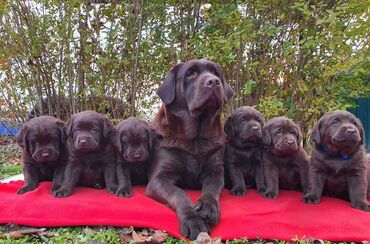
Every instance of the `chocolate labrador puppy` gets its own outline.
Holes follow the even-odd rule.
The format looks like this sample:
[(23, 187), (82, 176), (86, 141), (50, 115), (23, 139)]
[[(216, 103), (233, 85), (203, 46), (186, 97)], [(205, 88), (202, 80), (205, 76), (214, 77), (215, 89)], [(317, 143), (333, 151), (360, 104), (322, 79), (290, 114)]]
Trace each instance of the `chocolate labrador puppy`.
[(266, 191), (262, 194), (268, 198), (278, 198), (279, 188), (284, 189), (301, 191), (306, 192), (307, 188), (307, 182), (309, 163), (309, 157), (301, 145), (302, 137), (299, 127), (291, 120), (283, 116), (281, 117), (276, 117), (268, 121), (263, 128), (263, 141), (264, 145), (263, 156), (263, 164), (266, 183)]
[(231, 188), (230, 194), (237, 196), (241, 196), (245, 194), (247, 188), (257, 188), (258, 193), (263, 193), (265, 190), (265, 184), (262, 163), (262, 127), (264, 124), (264, 120), (262, 114), (257, 110), (251, 107), (245, 106), (236, 109), (232, 113), (226, 120), (224, 128), (227, 138), (226, 137), (225, 156), (225, 184), (227, 188)]
[(67, 158), (67, 152), (65, 147), (66, 139), (66, 135), (64, 127), (64, 122), (51, 116), (43, 116), (34, 118), (24, 124), (23, 128), (17, 136), (17, 142), (23, 149), (22, 155), (23, 161), (23, 172), (26, 184), (17, 191), (18, 194), (22, 194), (26, 192), (34, 190), (38, 186), (41, 181), (53, 181), (51, 192), (55, 192), (61, 185), (63, 180), (63, 175), (65, 166), (65, 162)]
[(59, 190), (54, 193), (54, 197), (68, 197), (72, 192), (73, 188), (77, 185), (99, 188), (106, 186), (109, 193), (115, 194), (117, 189), (116, 176), (116, 164), (113, 146), (110, 139), (111, 134), (113, 130), (113, 126), (109, 120), (102, 114), (92, 111), (85, 111), (73, 115), (66, 123), (66, 130), (68, 139), (67, 144), (69, 152), (69, 158), (66, 166), (63, 184)]
[(318, 122), (315, 126), (311, 134), (311, 138), (313, 142), (313, 149), (311, 157), (311, 163), (309, 171), (309, 190), (301, 200), (306, 203), (319, 203), (322, 192), (326, 195), (338, 197), (350, 201), (352, 207), (370, 212), (370, 208), (367, 199), (370, 191), (369, 186), (370, 169), (363, 144), (364, 144), (364, 129), (359, 119), (349, 112), (337, 110), (325, 114)]
[[(153, 124), (156, 131), (163, 138), (159, 142), (153, 155), (152, 165), (149, 176), (149, 181), (147, 189), (147, 195), (166, 204), (176, 211), (180, 224), (180, 232), (185, 236), (194, 240), (200, 232), (208, 232), (210, 227), (219, 221), (220, 214), (219, 197), (224, 185), (224, 170), (223, 160), (224, 150), (223, 133), (220, 118), (220, 114), (224, 103), (228, 101), (234, 94), (233, 90), (224, 80), (221, 69), (216, 63), (205, 60), (193, 60), (178, 64), (170, 71), (165, 80), (158, 89), (157, 93), (163, 102), (163, 104), (155, 118)], [(201, 197), (194, 205), (183, 188), (202, 189)]]
[(148, 123), (133, 117), (131, 117), (119, 123), (114, 129), (113, 142), (116, 150), (117, 166), (118, 189), (116, 194), (120, 197), (132, 197), (131, 185), (140, 185), (147, 184), (148, 180), (149, 162), (154, 146), (156, 135), (154, 131)]

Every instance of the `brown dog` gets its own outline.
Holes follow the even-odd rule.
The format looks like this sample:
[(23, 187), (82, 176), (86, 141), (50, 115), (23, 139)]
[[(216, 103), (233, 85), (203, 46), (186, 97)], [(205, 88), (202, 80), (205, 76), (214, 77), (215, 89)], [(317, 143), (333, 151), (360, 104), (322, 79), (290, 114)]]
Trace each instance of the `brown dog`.
[(116, 194), (120, 197), (132, 197), (131, 185), (140, 185), (147, 184), (149, 167), (149, 161), (153, 151), (156, 137), (156, 134), (149, 124), (132, 116), (115, 126), (113, 136), (113, 143), (116, 149), (117, 167), (118, 190)]
[(61, 188), (53, 194), (56, 197), (65, 197), (69, 196), (76, 185), (87, 186), (95, 188), (102, 188), (105, 184), (109, 193), (115, 194), (117, 189), (116, 176), (116, 163), (114, 155), (114, 149), (110, 139), (113, 127), (110, 121), (102, 114), (92, 111), (85, 111), (73, 115), (66, 123), (66, 130), (68, 138), (67, 144), (69, 152), (69, 158), (66, 166), (63, 184)]
[(266, 190), (263, 195), (268, 198), (278, 198), (279, 188), (284, 189), (301, 191), (306, 192), (307, 188), (307, 182), (309, 163), (309, 157), (301, 145), (302, 136), (298, 126), (291, 120), (285, 117), (275, 117), (267, 122), (263, 128), (263, 141), (265, 148), (263, 151), (263, 164), (266, 183)]
[(337, 110), (325, 114), (318, 122), (313, 129), (311, 136), (314, 145), (311, 158), (311, 163), (309, 171), (309, 190), (301, 200), (306, 203), (319, 203), (322, 193), (331, 196), (335, 196), (346, 200), (350, 200), (352, 207), (362, 210), (370, 211), (369, 205), (367, 201), (367, 195), (369, 198), (370, 192), (369, 185), (370, 169), (363, 144), (364, 144), (364, 130), (359, 119), (349, 112)]
[(262, 114), (257, 110), (251, 107), (245, 106), (236, 109), (226, 120), (224, 128), (227, 138), (227, 142), (225, 148), (225, 186), (231, 189), (230, 194), (238, 196), (246, 195), (245, 194), (247, 188), (257, 188), (258, 193), (263, 193), (265, 190), (265, 183), (262, 164), (262, 127), (264, 124), (264, 120)]
[(40, 181), (53, 181), (51, 192), (55, 192), (62, 184), (65, 164), (67, 157), (67, 152), (65, 147), (66, 139), (66, 135), (64, 127), (64, 122), (50, 116), (43, 116), (32, 119), (26, 123), (20, 132), (17, 136), (17, 142), (23, 149), (22, 157), (23, 159), (23, 172), (25, 179), (25, 185), (17, 191), (18, 194), (22, 194), (26, 192), (34, 190), (38, 186)]
[[(220, 119), (220, 114), (223, 104), (231, 98), (234, 93), (224, 79), (220, 68), (217, 64), (206, 60), (192, 60), (175, 66), (169, 73), (165, 80), (159, 88), (157, 93), (163, 102), (162, 106), (154, 121), (154, 128), (159, 135), (163, 136), (154, 152), (147, 190), (147, 195), (168, 205), (175, 210), (180, 221), (180, 232), (191, 239), (195, 239), (199, 233), (209, 231), (210, 226), (218, 222), (220, 215), (219, 197), (224, 185), (224, 176), (223, 161), (224, 147), (222, 127)], [(202, 189), (202, 194), (200, 198), (194, 205), (182, 188)]]

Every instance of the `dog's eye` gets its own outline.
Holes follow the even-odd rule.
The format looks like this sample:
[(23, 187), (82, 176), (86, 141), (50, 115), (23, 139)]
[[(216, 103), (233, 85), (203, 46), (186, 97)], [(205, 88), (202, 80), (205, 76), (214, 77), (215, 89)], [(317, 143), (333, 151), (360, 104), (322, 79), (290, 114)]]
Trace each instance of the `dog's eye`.
[(97, 133), (99, 131), (95, 128), (91, 128), (90, 131), (93, 133)]
[(282, 129), (280, 129), (276, 131), (275, 134), (277, 136), (281, 136), (283, 133)]
[(188, 72), (189, 73), (185, 76), (188, 78), (192, 78), (197, 76), (199, 74), (195, 71), (192, 71)]
[(81, 131), (80, 128), (75, 128), (74, 132), (79, 133)]
[(352, 121), (352, 123), (356, 126), (358, 126), (358, 123), (356, 121)]
[(240, 123), (246, 123), (247, 122), (246, 118), (241, 118), (240, 121)]
[(332, 125), (336, 126), (341, 124), (341, 122), (337, 119), (335, 119), (335, 120), (331, 122), (331, 126)]

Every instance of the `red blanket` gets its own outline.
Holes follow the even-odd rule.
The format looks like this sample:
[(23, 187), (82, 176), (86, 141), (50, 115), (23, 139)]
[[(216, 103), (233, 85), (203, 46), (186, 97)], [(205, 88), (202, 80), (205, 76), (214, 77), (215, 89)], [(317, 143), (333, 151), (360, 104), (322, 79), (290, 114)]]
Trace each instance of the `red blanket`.
[[(224, 239), (231, 239), (245, 237), (252, 239), (260, 238), (285, 240), (315, 238), (334, 241), (357, 241), (370, 240), (370, 213), (361, 211), (351, 208), (348, 202), (332, 198), (324, 197), (319, 205), (308, 205), (300, 202), (301, 194), (296, 192), (282, 191), (279, 198), (275, 200), (266, 199), (260, 196), (253, 190), (249, 190), (245, 197), (237, 197), (231, 196), (226, 189), (221, 196), (221, 219), (219, 224), (212, 229), (212, 237), (220, 237)], [(99, 190), (87, 188), (76, 188), (74, 192), (70, 197), (62, 199), (54, 198), (48, 193), (52, 184), (44, 182), (35, 190), (22, 195), (16, 195), (16, 191), (24, 182), (19, 181), (6, 184), (0, 184), (0, 223), (13, 223), (32, 226), (66, 226), (89, 225), (124, 226), (147, 227), (164, 230), (176, 237), (181, 237), (178, 227), (179, 225), (175, 213), (164, 205), (144, 196), (145, 187), (134, 187), (134, 197), (127, 199), (123, 199), (106, 193), (105, 189)], [(196, 200), (201, 193), (197, 191), (187, 191), (192, 199)]]

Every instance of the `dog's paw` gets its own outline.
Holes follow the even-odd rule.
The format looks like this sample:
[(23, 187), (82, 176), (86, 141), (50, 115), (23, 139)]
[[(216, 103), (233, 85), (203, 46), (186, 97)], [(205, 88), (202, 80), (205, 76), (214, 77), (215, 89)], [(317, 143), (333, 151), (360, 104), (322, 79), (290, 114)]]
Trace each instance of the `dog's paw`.
[(301, 201), (304, 203), (311, 204), (318, 204), (320, 202), (320, 198), (311, 194), (306, 194), (302, 197)]
[(266, 191), (263, 193), (262, 194), (265, 198), (276, 199), (278, 196), (278, 192), (268, 191)]
[(23, 194), (29, 191), (31, 191), (37, 188), (37, 186), (31, 186), (28, 185), (24, 186), (17, 190), (17, 194)]
[(58, 191), (52, 192), (52, 193), (54, 197), (59, 198), (64, 198), (70, 196), (72, 192), (70, 190), (61, 188), (57, 190)]
[(127, 188), (120, 188), (122, 189), (118, 189), (116, 193), (118, 197), (122, 197), (127, 198), (132, 197), (132, 193), (131, 189)]
[(231, 189), (230, 193), (231, 195), (238, 196), (244, 196), (246, 193), (246, 188), (242, 186), (235, 186)]
[(212, 225), (216, 224), (219, 220), (220, 216), (220, 206), (218, 201), (213, 196), (207, 195), (203, 195), (194, 205), (194, 209), (199, 215), (202, 218), (209, 224)]
[(180, 233), (184, 236), (192, 240), (195, 240), (199, 234), (199, 233), (204, 232), (209, 232), (208, 226), (204, 219), (198, 215), (198, 214), (194, 209), (190, 208), (189, 207), (180, 217)]
[(370, 206), (367, 202), (363, 201), (365, 202), (351, 203), (351, 205), (352, 207), (360, 210), (369, 212), (370, 210)]

